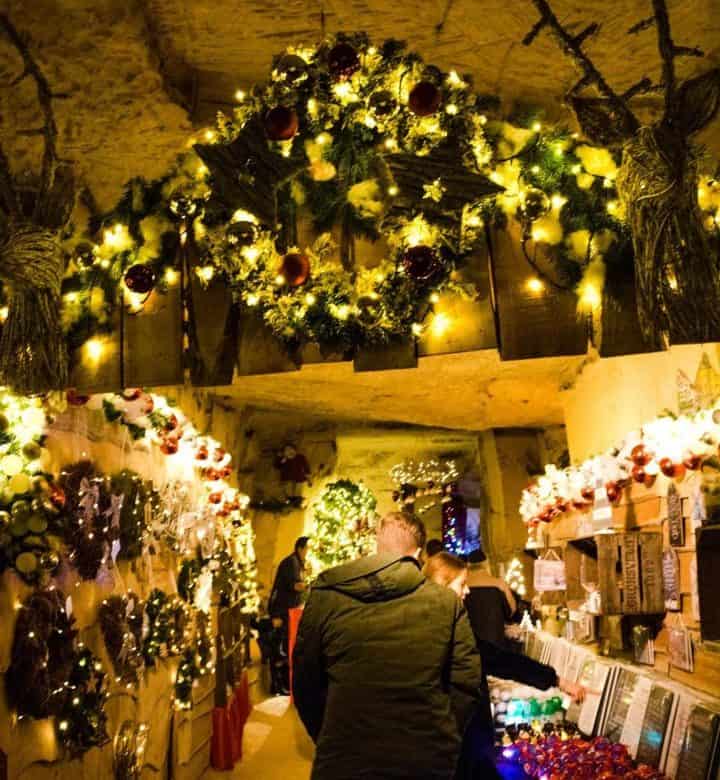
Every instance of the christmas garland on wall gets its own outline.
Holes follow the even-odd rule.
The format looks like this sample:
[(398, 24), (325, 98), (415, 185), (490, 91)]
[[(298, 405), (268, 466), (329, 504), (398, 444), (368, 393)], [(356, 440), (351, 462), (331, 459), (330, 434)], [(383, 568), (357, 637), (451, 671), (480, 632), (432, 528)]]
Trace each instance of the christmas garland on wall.
[(104, 708), (107, 695), (104, 672), (101, 664), (84, 644), (78, 641), (74, 618), (71, 613), (71, 600), (65, 598), (61, 591), (54, 589), (33, 592), (19, 609), (14, 633), (10, 664), (5, 679), (8, 702), (18, 717), (46, 718), (54, 716), (56, 733), (59, 743), (67, 749), (71, 757), (78, 756), (90, 748), (104, 744), (108, 739)]
[[(678, 415), (669, 411), (642, 426), (640, 430), (631, 432), (621, 444), (602, 454), (585, 460), (582, 464), (561, 469), (551, 464), (546, 466), (543, 474), (522, 493), (519, 512), (525, 523), (532, 527), (549, 522), (572, 510), (589, 511), (602, 490), (611, 504), (618, 503), (625, 488), (633, 483), (652, 488), (658, 479), (681, 481), (704, 466), (720, 469), (720, 400), (715, 392), (712, 398), (702, 397), (682, 374), (680, 380), (689, 401), (683, 401)], [(709, 368), (709, 361), (706, 354), (701, 361), (701, 371)]]

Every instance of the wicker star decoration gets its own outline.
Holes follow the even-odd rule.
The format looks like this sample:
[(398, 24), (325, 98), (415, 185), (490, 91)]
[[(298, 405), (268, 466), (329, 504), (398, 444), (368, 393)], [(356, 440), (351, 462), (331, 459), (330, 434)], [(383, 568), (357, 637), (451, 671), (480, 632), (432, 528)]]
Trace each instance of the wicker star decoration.
[(291, 179), (308, 165), (305, 159), (287, 158), (272, 149), (268, 144), (260, 117), (255, 117), (248, 121), (236, 138), (228, 144), (195, 145), (194, 149), (209, 169), (213, 179), (213, 200), (221, 207), (232, 210), (243, 209), (255, 215), (260, 222), (273, 227), (277, 221), (277, 192), (280, 186)]
[(465, 206), (502, 191), (504, 188), (482, 175), (469, 170), (464, 164), (462, 151), (458, 145), (453, 143), (445, 143), (426, 156), (419, 156), (402, 153), (389, 155), (385, 158), (399, 191), (394, 201), (395, 207), (408, 210), (415, 208), (422, 201), (425, 209), (435, 203), (437, 210), (446, 213), (460, 213)]

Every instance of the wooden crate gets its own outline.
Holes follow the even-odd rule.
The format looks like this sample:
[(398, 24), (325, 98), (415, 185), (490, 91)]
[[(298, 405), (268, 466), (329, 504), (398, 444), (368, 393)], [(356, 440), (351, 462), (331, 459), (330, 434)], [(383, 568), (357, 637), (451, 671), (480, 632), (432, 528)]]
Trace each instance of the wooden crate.
[[(577, 316), (577, 296), (573, 291), (558, 289), (546, 283), (539, 292), (528, 288), (528, 281), (538, 276), (521, 252), (520, 228), (512, 220), (506, 230), (494, 230), (491, 236), (491, 253), (495, 300), (497, 305), (499, 350), (503, 360), (512, 360), (563, 355), (583, 355), (587, 352), (588, 334), (586, 322)], [(549, 276), (553, 275), (552, 260), (542, 255), (542, 248), (538, 247), (538, 263)], [(536, 248), (531, 241), (528, 250), (532, 255)]]
[(231, 291), (226, 284), (215, 283), (205, 288), (193, 272), (190, 284), (190, 321), (188, 331), (190, 350), (190, 364), (191, 380), (194, 386), (215, 386), (231, 384), (237, 355), (238, 325), (238, 307), (233, 304)]
[(598, 579), (603, 614), (656, 614), (664, 612), (664, 602), (662, 572), (662, 534), (654, 532), (632, 532), (616, 534), (605, 534), (597, 536), (598, 558)]

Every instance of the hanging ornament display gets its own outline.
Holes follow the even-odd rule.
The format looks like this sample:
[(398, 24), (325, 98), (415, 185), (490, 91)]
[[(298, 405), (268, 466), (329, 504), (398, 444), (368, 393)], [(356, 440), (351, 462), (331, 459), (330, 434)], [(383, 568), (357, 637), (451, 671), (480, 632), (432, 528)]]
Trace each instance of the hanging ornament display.
[(442, 500), (442, 537), (444, 549), (452, 554), (461, 555), (466, 552), (465, 546), (467, 531), (467, 508), (456, 483), (451, 483), (445, 487), (445, 495)]
[(442, 101), (442, 94), (440, 89), (433, 83), (429, 81), (420, 81), (411, 89), (408, 99), (408, 106), (411, 112), (420, 117), (425, 117), (436, 113)]
[(297, 54), (287, 53), (281, 56), (275, 68), (277, 75), (283, 77), (286, 82), (293, 84), (299, 81), (306, 76), (308, 67), (307, 62)]
[(540, 189), (529, 186), (521, 197), (520, 209), (523, 219), (530, 222), (534, 222), (549, 212), (551, 206), (551, 202), (547, 195)]
[(76, 245), (74, 253), (74, 260), (79, 269), (86, 270), (91, 267), (92, 267), (95, 262), (96, 258), (94, 246), (88, 242), (82, 241)]
[(406, 273), (416, 282), (429, 282), (441, 272), (442, 268), (438, 255), (432, 247), (424, 245), (418, 245), (407, 248), (402, 258), (402, 266)]
[(298, 287), (304, 284), (308, 280), (310, 273), (310, 263), (307, 255), (299, 252), (289, 252), (283, 256), (279, 272), (285, 283), (292, 287)]
[(299, 127), (299, 121), (297, 113), (294, 109), (284, 106), (277, 106), (267, 111), (264, 117), (264, 125), (266, 134), (269, 139), (273, 141), (286, 141), (292, 139), (297, 132)]
[(360, 60), (357, 52), (349, 43), (341, 42), (332, 47), (328, 55), (328, 69), (332, 77), (336, 80), (343, 80), (348, 79), (360, 69)]
[(100, 626), (108, 655), (113, 665), (116, 681), (127, 685), (139, 682), (144, 672), (144, 659), (142, 654), (143, 606), (136, 594), (128, 592), (126, 596), (112, 596), (102, 602), (98, 614)]
[(250, 246), (256, 241), (259, 232), (256, 224), (247, 220), (232, 221), (228, 226), (227, 231), (227, 237), (228, 243), (242, 247)]
[(391, 91), (387, 90), (380, 90), (372, 93), (368, 101), (368, 108), (378, 117), (385, 117), (390, 115), (396, 111), (398, 106), (397, 102)]
[(182, 220), (186, 220), (193, 216), (197, 210), (197, 205), (192, 198), (180, 194), (171, 195), (170, 206), (170, 212)]
[(128, 268), (123, 277), (126, 286), (128, 290), (134, 293), (144, 295), (149, 294), (154, 288), (156, 281), (156, 276), (154, 271), (149, 265), (138, 263)]

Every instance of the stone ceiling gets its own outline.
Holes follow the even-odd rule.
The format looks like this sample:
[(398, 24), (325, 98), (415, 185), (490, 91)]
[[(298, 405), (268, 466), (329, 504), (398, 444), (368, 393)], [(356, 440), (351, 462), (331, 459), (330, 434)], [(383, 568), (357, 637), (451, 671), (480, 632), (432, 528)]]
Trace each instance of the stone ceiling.
[[(234, 91), (266, 77), (272, 56), (289, 43), (318, 41), (324, 31), (365, 30), (376, 40), (392, 37), (404, 39), (430, 62), (472, 74), (479, 90), (497, 93), (508, 103), (519, 98), (542, 102), (550, 113), (559, 113), (562, 94), (576, 78), (572, 68), (545, 33), (530, 48), (519, 42), (538, 17), (529, 0), (287, 0), (87, 0), (0, 0), (0, 6), (30, 39), (31, 48), (47, 74), (52, 89), (64, 97), (56, 101), (61, 150), (77, 167), (103, 208), (114, 204), (124, 181), (135, 175), (158, 176), (187, 141), (192, 125), (211, 120), (217, 109), (231, 104)], [(600, 35), (587, 46), (607, 78), (621, 89), (645, 75), (657, 76), (658, 62), (653, 31), (628, 38), (625, 30), (650, 12), (650, 0), (552, 0), (559, 18), (569, 23), (603, 22)], [(19, 58), (0, 42), (0, 135), (17, 169), (25, 170), (36, 157), (39, 139), (17, 134), (39, 125), (32, 82), (28, 78), (12, 89), (8, 85), (20, 72)], [(668, 0), (676, 41), (704, 47), (710, 63), (720, 63), (720, 19), (716, 0)], [(684, 60), (680, 71), (687, 74), (709, 66), (694, 59)], [(709, 139), (719, 153), (716, 133)]]
[[(376, 40), (392, 37), (404, 39), (430, 62), (473, 75), (478, 90), (497, 93), (508, 105), (515, 100), (540, 101), (552, 116), (562, 114), (561, 96), (577, 76), (545, 33), (528, 50), (519, 42), (538, 17), (529, 0), (282, 0), (248, 1), (236, 0), (0, 0), (0, 7), (24, 34), (58, 98), (55, 102), (61, 154), (72, 162), (102, 210), (110, 208), (131, 176), (160, 176), (194, 130), (212, 119), (217, 109), (231, 107), (234, 91), (266, 77), (273, 54), (292, 43), (317, 41), (325, 32), (365, 30)], [(231, 391), (234, 401), (349, 420), (395, 421), (469, 428), (562, 422), (559, 388), (582, 362), (579, 358), (502, 363), (493, 351), (424, 358), (416, 371), (353, 374), (351, 364), (311, 366), (293, 374), (243, 378)], [(603, 22), (601, 32), (587, 47), (606, 77), (620, 90), (647, 74), (657, 78), (658, 62), (653, 31), (629, 38), (625, 30), (650, 13), (650, 0), (551, 0), (557, 15), (567, 23)], [(17, 172), (37, 167), (39, 139), (27, 131), (40, 125), (33, 83), (27, 78), (14, 87), (10, 84), (22, 72), (18, 56), (0, 40), (0, 138)], [(717, 0), (668, 0), (676, 42), (705, 48), (709, 63), (688, 59), (681, 63), (682, 76), (720, 63), (720, 22)], [(704, 139), (720, 157), (720, 121)]]

